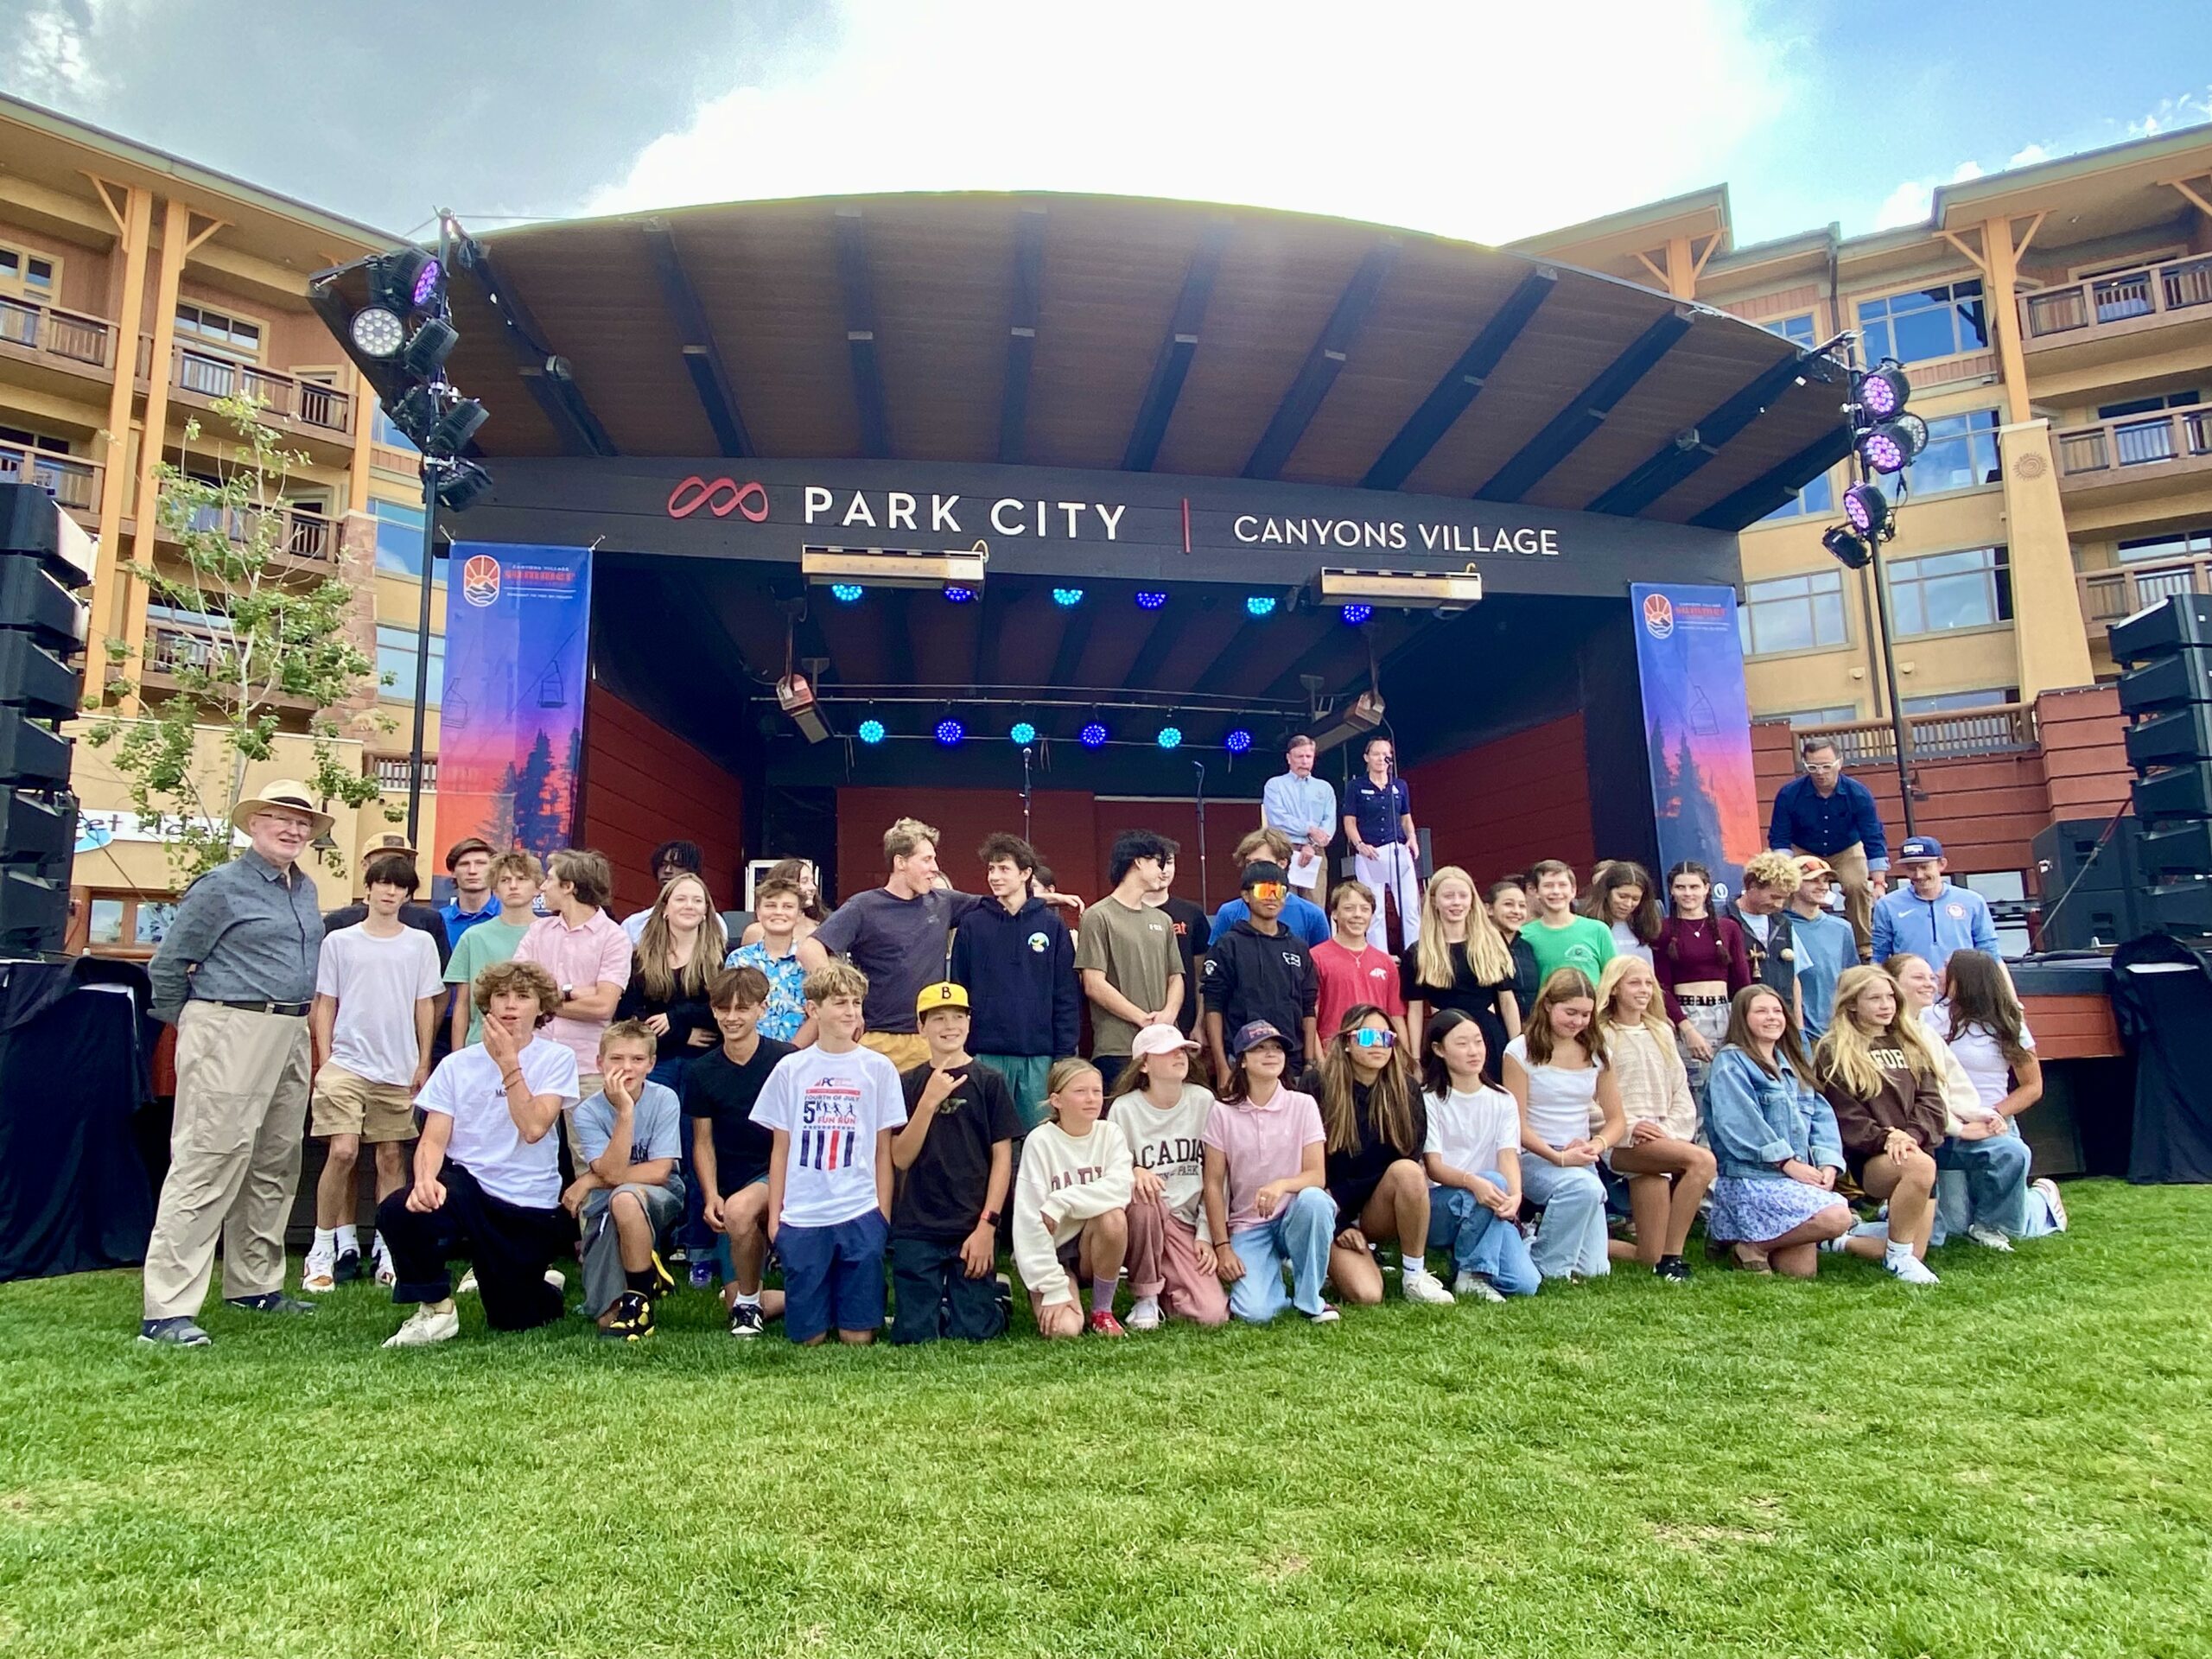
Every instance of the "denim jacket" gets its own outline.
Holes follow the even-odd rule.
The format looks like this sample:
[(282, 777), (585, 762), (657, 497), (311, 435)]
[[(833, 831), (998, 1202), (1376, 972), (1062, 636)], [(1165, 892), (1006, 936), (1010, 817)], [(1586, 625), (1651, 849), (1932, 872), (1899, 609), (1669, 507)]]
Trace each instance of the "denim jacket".
[(1793, 1158), (1816, 1167), (1845, 1167), (1840, 1137), (1833, 1109), (1822, 1096), (1796, 1077), (1785, 1057), (1776, 1054), (1780, 1077), (1770, 1075), (1753, 1055), (1740, 1047), (1724, 1048), (1713, 1061), (1707, 1084), (1707, 1136), (1721, 1176), (1750, 1179), (1784, 1179), (1778, 1166)]

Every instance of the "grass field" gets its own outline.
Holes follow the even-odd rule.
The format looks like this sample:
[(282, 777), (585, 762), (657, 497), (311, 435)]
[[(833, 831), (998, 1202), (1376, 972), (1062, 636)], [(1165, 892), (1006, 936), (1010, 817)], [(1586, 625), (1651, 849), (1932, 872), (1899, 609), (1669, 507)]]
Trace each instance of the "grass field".
[(1049, 1346), (1026, 1336), (975, 1350), (796, 1351), (776, 1336), (742, 1348), (722, 1333), (706, 1295), (680, 1293), (650, 1347), (615, 1349), (571, 1320), (557, 1331), (488, 1339), (472, 1308), (461, 1341), (429, 1352), (379, 1351), (397, 1315), (372, 1286), (341, 1291), (309, 1320), (261, 1321), (219, 1309), (209, 1351), (157, 1351), (133, 1342), (139, 1287), (128, 1273), (0, 1286), (0, 1652), (64, 1656), (823, 1655), (1315, 1655), (2201, 1656), (2212, 1650), (2212, 1191), (2072, 1185), (2073, 1232), (2002, 1259), (1964, 1245), (1938, 1254), (1942, 1287), (1915, 1294), (1860, 1262), (1828, 1262), (1811, 1286), (1706, 1270), (1683, 1288), (1628, 1274), (1516, 1306), (1368, 1309), (1336, 1327), (1194, 1332)]

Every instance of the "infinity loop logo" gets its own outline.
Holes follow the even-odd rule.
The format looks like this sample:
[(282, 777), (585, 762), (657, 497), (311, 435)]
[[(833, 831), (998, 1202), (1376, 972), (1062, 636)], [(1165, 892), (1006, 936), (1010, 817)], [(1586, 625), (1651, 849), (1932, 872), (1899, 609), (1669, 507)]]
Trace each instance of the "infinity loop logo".
[(669, 516), (675, 518), (689, 518), (702, 507), (715, 518), (726, 518), (734, 511), (752, 524), (763, 522), (768, 518), (769, 505), (766, 486), (756, 480), (740, 485), (727, 476), (710, 480), (696, 474), (681, 480), (671, 492), (665, 505)]

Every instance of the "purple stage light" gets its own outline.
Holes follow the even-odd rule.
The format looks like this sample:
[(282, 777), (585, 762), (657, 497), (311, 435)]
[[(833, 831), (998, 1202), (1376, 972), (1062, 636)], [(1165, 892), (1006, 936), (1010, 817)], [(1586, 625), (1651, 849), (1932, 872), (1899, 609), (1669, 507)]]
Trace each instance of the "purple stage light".
[(1080, 743), (1088, 749), (1096, 749), (1104, 746), (1109, 740), (1109, 730), (1103, 723), (1093, 720), (1082, 728), (1079, 735)]
[(973, 601), (976, 597), (976, 590), (971, 588), (957, 585), (949, 585), (944, 590), (944, 596), (950, 603), (963, 604)]
[(1902, 448), (1896, 440), (1886, 432), (1878, 430), (1868, 435), (1863, 444), (1862, 452), (1868, 465), (1878, 473), (1891, 474), (1901, 471), (1906, 462)]
[(1344, 624), (1354, 626), (1362, 626), (1370, 620), (1373, 614), (1373, 607), (1370, 604), (1355, 601), (1344, 604), (1341, 608), (1341, 618)]
[(1135, 601), (1139, 608), (1147, 611), (1155, 611), (1162, 607), (1167, 602), (1168, 595), (1166, 592), (1158, 590), (1140, 590), (1135, 595)]
[(965, 734), (964, 724), (957, 719), (948, 717), (939, 721), (934, 729), (935, 739), (942, 746), (949, 747), (957, 747), (963, 741)]
[(412, 291), (412, 304), (418, 308), (426, 304), (433, 296), (442, 276), (442, 266), (434, 257), (427, 263), (416, 277)]

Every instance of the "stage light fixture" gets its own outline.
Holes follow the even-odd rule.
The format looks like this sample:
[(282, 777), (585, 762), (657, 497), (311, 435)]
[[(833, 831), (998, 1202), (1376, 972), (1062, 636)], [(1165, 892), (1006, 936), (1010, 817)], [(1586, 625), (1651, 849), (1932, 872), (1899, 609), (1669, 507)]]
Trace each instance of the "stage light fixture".
[(834, 599), (841, 603), (849, 604), (858, 602), (863, 595), (865, 590), (861, 585), (855, 583), (836, 583), (831, 585), (830, 590)]
[(354, 346), (365, 355), (373, 359), (388, 359), (400, 352), (407, 339), (404, 321), (395, 312), (375, 305), (354, 313), (347, 328)]
[(1889, 475), (1902, 471), (1924, 449), (1929, 435), (1924, 420), (1909, 413), (1866, 431), (1860, 442), (1859, 452), (1866, 465), (1873, 471)]
[(802, 570), (810, 582), (825, 584), (863, 582), (869, 586), (942, 590), (957, 586), (980, 591), (984, 584), (987, 555), (978, 550), (913, 550), (877, 547), (858, 548), (809, 546), (802, 548)]
[(949, 585), (944, 590), (944, 597), (949, 603), (963, 604), (972, 602), (976, 597), (976, 589), (960, 585)]
[(1352, 602), (1343, 605), (1340, 612), (1341, 619), (1347, 626), (1358, 626), (1363, 625), (1372, 618), (1374, 607), (1365, 602)]
[(1317, 750), (1325, 751), (1356, 736), (1362, 736), (1381, 725), (1386, 705), (1379, 692), (1371, 690), (1363, 693), (1336, 718), (1313, 734)]
[(1224, 747), (1231, 755), (1241, 755), (1249, 752), (1252, 747), (1253, 738), (1249, 731), (1241, 727), (1230, 730), (1224, 738)]
[(1324, 567), (1313, 592), (1318, 603), (1367, 607), (1389, 607), (1448, 613), (1469, 608), (1484, 596), (1481, 574), (1472, 569), (1432, 574)]
[(1271, 594), (1249, 594), (1245, 601), (1245, 607), (1249, 616), (1256, 619), (1265, 618), (1273, 614), (1278, 605), (1278, 597)]
[(1156, 741), (1158, 747), (1163, 750), (1173, 750), (1179, 747), (1184, 735), (1179, 728), (1171, 724), (1162, 728), (1157, 735)]
[(1056, 606), (1064, 608), (1071, 608), (1080, 604), (1084, 597), (1084, 590), (1079, 588), (1057, 587), (1052, 590), (1053, 601)]
[(1135, 602), (1139, 608), (1148, 612), (1160, 610), (1167, 601), (1168, 594), (1163, 590), (1140, 590), (1134, 594)]
[(856, 735), (863, 745), (874, 746), (882, 743), (887, 735), (887, 729), (881, 721), (873, 718), (869, 718), (861, 721), (856, 728)]
[(1849, 569), (1857, 569), (1865, 568), (1872, 558), (1871, 543), (1854, 533), (1847, 525), (1838, 525), (1830, 529), (1822, 537), (1822, 544), (1838, 561)]
[(776, 691), (779, 706), (810, 744), (818, 744), (834, 735), (827, 720), (819, 707), (812, 684), (805, 675), (790, 673), (777, 682)]
[(1864, 416), (1878, 423), (1892, 419), (1904, 409), (1911, 394), (1910, 382), (1901, 365), (1894, 359), (1885, 359), (1878, 367), (1861, 377), (1858, 384), (1857, 400)]
[(1095, 720), (1083, 726), (1079, 734), (1079, 741), (1084, 748), (1095, 750), (1102, 747), (1109, 741), (1109, 728), (1102, 722)]
[(479, 400), (463, 397), (454, 403), (431, 426), (422, 445), (424, 454), (440, 459), (458, 455), (488, 418), (488, 412)]
[(1014, 724), (1008, 735), (1014, 744), (1026, 747), (1034, 743), (1038, 736), (1036, 727), (1024, 720)]
[(424, 321), (409, 339), (398, 359), (398, 366), (411, 378), (427, 381), (436, 377), (458, 341), (458, 333), (448, 321), (435, 317)]
[(957, 719), (947, 716), (937, 722), (934, 730), (935, 740), (939, 745), (948, 747), (957, 747), (963, 741), (966, 734), (964, 724)]
[(1869, 542), (1881, 537), (1889, 528), (1892, 514), (1887, 498), (1878, 486), (1867, 483), (1852, 486), (1843, 495), (1843, 510), (1851, 527)]
[(443, 273), (437, 259), (420, 247), (409, 246), (393, 250), (372, 260), (367, 274), (370, 291), (377, 305), (402, 315), (427, 306), (435, 295)]
[(436, 497), (441, 505), (453, 512), (461, 512), (493, 483), (490, 474), (476, 462), (459, 459), (448, 464), (435, 487)]

